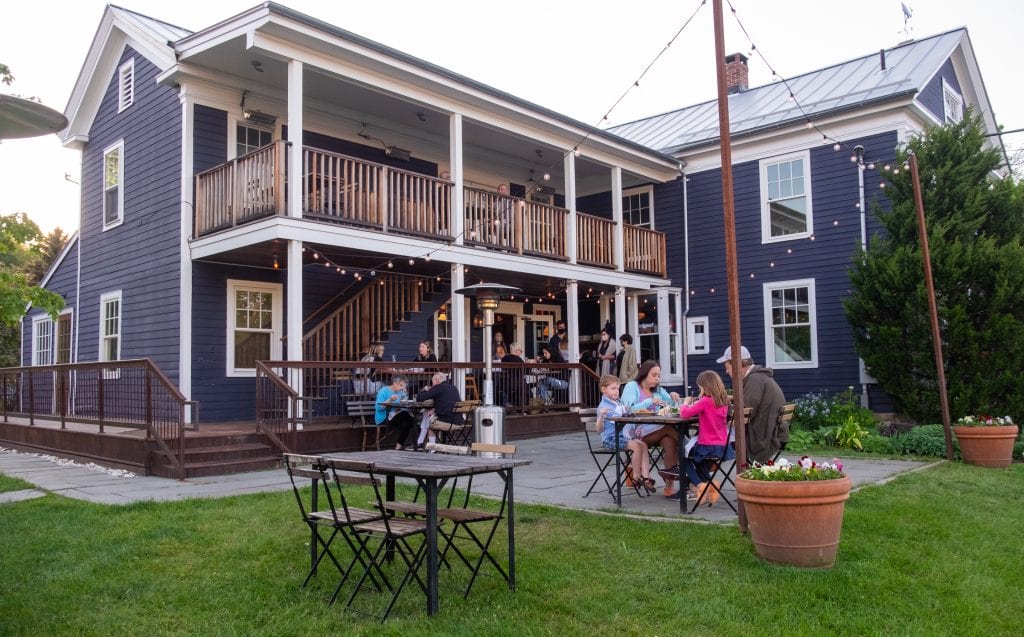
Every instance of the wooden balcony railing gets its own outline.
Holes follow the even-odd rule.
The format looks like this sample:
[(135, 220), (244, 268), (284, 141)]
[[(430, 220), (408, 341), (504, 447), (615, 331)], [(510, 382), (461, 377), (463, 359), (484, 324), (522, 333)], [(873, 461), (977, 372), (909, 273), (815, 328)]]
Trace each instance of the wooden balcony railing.
[(587, 214), (579, 213), (577, 217), (577, 262), (584, 264), (611, 267), (615, 266), (614, 255), (614, 240), (615, 224), (612, 220)]
[(664, 233), (637, 226), (625, 225), (623, 231), (625, 262), (624, 268), (628, 271), (647, 273), (654, 273), (663, 276), (667, 275), (666, 258), (666, 242)]
[[(310, 147), (303, 148), (302, 205), (304, 218), (333, 223), (356, 225), (387, 232), (399, 232), (447, 242), (453, 240), (452, 182)], [(285, 215), (285, 142), (279, 141), (196, 176), (195, 236), (201, 237), (272, 215)], [(464, 189), (464, 241), (470, 244), (563, 261), (568, 259), (567, 232), (567, 209), (468, 187)], [(610, 220), (586, 214), (577, 214), (577, 262), (604, 267), (614, 267), (613, 239), (616, 225)], [(625, 270), (665, 276), (665, 235), (644, 228), (624, 227)]]

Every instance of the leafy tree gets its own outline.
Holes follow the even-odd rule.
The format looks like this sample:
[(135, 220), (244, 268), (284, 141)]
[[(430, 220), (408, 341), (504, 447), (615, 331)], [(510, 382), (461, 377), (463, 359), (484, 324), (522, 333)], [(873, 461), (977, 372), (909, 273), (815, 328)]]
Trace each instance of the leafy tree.
[(37, 225), (22, 212), (0, 216), (0, 260), (3, 266), (0, 270), (0, 324), (15, 326), (25, 313), (26, 304), (30, 304), (46, 311), (55, 317), (63, 306), (63, 299), (58, 295), (35, 285), (39, 279), (33, 280), (25, 269), (40, 252), (39, 240), (41, 233)]
[[(1024, 188), (1011, 177), (996, 179), (1004, 158), (999, 150), (986, 146), (980, 119), (969, 112), (961, 123), (931, 129), (896, 153), (900, 165), (914, 152), (918, 160), (939, 318), (950, 407), (953, 417), (971, 413), (1024, 416), (1024, 376), (1019, 368), (1024, 355)], [(844, 307), (854, 331), (855, 348), (900, 412), (921, 421), (937, 422), (941, 411), (911, 176), (908, 171), (885, 175), (891, 184), (885, 191), (891, 203), (890, 211), (875, 211), (887, 233), (873, 238), (867, 251), (856, 260), (851, 272), (852, 292)]]

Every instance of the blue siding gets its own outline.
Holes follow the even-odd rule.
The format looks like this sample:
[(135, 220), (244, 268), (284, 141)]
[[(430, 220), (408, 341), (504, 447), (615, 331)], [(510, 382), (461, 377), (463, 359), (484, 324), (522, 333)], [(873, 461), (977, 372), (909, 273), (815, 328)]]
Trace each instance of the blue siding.
[[(176, 89), (155, 84), (159, 69), (127, 46), (118, 64), (135, 57), (135, 104), (118, 114), (117, 72), (111, 77), (82, 154), (82, 245), (79, 361), (97, 360), (98, 350), (99, 296), (110, 291), (122, 290), (122, 359), (149, 357), (175, 382), (178, 376), (179, 278), (181, 111)], [(103, 232), (102, 157), (105, 148), (124, 139), (124, 223)]]
[[(852, 333), (843, 313), (842, 302), (849, 294), (848, 270), (851, 257), (860, 247), (857, 168), (850, 162), (847, 150), (835, 152), (830, 145), (810, 149), (814, 228), (814, 238), (762, 244), (759, 162), (753, 161), (733, 166), (742, 340), (759, 364), (765, 361), (765, 326), (762, 285), (769, 282), (811, 278), (815, 279), (818, 359), (817, 369), (776, 370), (776, 377), (790, 398), (812, 391), (838, 391), (859, 383), (858, 364), (852, 343)], [(690, 232), (690, 316), (709, 316), (710, 355), (689, 357), (690, 384), (703, 369), (721, 369), (715, 360), (729, 343), (728, 303), (721, 196), (721, 173), (718, 169), (689, 175), (687, 186)], [(895, 131), (846, 142), (847, 146), (864, 145), (866, 161), (876, 161), (879, 169), (894, 157)], [(865, 171), (865, 195), (869, 211), (888, 204), (879, 187), (882, 170)], [(675, 281), (683, 253), (670, 249), (669, 269)], [(868, 236), (880, 231), (876, 218), (868, 214)], [(668, 239), (670, 246), (681, 241), (680, 230), (673, 228)]]
[(916, 98), (917, 102), (936, 117), (940, 122), (944, 122), (944, 100), (942, 84), (943, 80), (962, 95), (962, 90), (958, 80), (951, 60), (947, 60), (933, 78), (920, 92)]
[(227, 162), (227, 127), (228, 119), (226, 111), (202, 105), (195, 105), (194, 112), (193, 167), (195, 173), (199, 173)]
[[(60, 262), (47, 283), (46, 288), (61, 295), (65, 301), (65, 310), (70, 309), (77, 315), (79, 303), (77, 283), (78, 245), (72, 245), (64, 260)], [(35, 317), (42, 316), (44, 312), (33, 309), (26, 316), (22, 325), (22, 360), (27, 364), (32, 364), (32, 324)], [(77, 317), (73, 316), (72, 331), (75, 327), (74, 322)], [(74, 330), (72, 336), (72, 347), (74, 346)], [(75, 355), (72, 348), (72, 357)]]

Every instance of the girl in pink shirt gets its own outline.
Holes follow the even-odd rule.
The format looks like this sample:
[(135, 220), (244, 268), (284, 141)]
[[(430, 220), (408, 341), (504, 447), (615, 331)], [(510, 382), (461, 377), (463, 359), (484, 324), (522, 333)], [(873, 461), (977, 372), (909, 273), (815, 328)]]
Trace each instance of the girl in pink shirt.
[[(727, 422), (729, 398), (721, 378), (715, 371), (707, 370), (699, 374), (696, 381), (701, 394), (696, 398), (688, 397), (680, 408), (680, 418), (691, 418), (695, 416), (699, 417), (699, 429), (696, 443), (689, 453), (690, 462), (686, 463), (686, 470), (691, 483), (691, 488), (699, 499), (706, 487), (705, 482), (708, 478), (709, 472), (703, 461), (709, 458), (724, 459), (733, 457), (729, 443)], [(709, 506), (719, 499), (719, 485), (717, 482), (706, 495)]]

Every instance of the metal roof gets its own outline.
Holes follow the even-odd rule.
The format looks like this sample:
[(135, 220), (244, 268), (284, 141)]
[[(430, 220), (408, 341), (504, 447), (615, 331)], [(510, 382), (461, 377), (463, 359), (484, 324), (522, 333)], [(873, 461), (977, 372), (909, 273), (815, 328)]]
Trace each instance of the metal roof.
[[(788, 83), (799, 103), (789, 100), (789, 91), (782, 80), (729, 95), (730, 133), (737, 136), (805, 121), (805, 116), (818, 117), (914, 94), (923, 88), (967, 35), (966, 29), (961, 27), (938, 35), (901, 44), (885, 51), (886, 69), (882, 71), (878, 52), (788, 79)], [(717, 99), (610, 128), (610, 132), (668, 154), (719, 141)]]
[(123, 19), (131, 21), (140, 28), (151, 33), (153, 37), (169, 45), (178, 40), (192, 34), (192, 31), (173, 25), (115, 5), (111, 4), (110, 8), (118, 13)]

